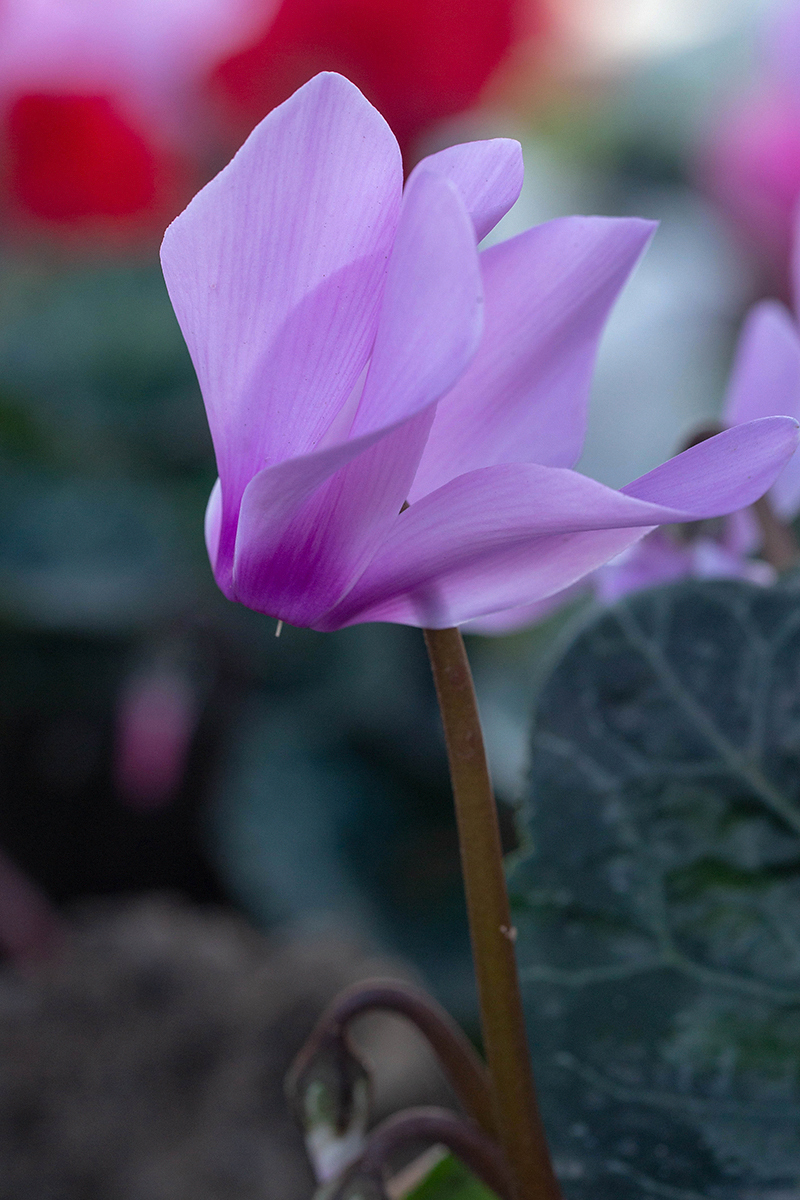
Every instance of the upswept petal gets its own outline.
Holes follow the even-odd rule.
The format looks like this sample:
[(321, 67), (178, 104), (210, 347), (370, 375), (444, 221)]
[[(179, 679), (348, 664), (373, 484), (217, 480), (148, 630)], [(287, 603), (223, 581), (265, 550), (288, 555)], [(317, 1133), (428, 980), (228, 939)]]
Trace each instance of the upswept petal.
[(229, 165), (196, 196), (165, 234), (161, 257), (168, 289), (196, 369), (206, 405), (224, 494), (226, 525), (235, 520), (239, 499), (249, 479), (265, 465), (312, 449), (352, 389), (365, 364), (377, 327), (382, 287), (399, 211), (402, 175), (398, 146), (387, 124), (354, 86), (339, 75), (319, 75), (272, 112), (253, 132)]
[(446, 177), (424, 170), (407, 183), (388, 270), (376, 338), (361, 400), (350, 432), (354, 438), (405, 419), (452, 387), (476, 352), (483, 332), (483, 285), (470, 217), (459, 191)]
[[(800, 338), (795, 324), (787, 310), (776, 301), (765, 301), (756, 306), (748, 316), (741, 335), (722, 416), (727, 426), (771, 415), (785, 415), (800, 418)], [(800, 454), (795, 454), (770, 490), (770, 498), (777, 513), (784, 520), (793, 519), (800, 507)]]
[(606, 604), (613, 604), (629, 593), (677, 581), (693, 574), (693, 548), (690, 544), (680, 543), (663, 529), (656, 529), (649, 535), (592, 574), (591, 578), (597, 598)]
[(234, 566), (234, 589), (238, 600), (297, 624), (310, 624), (340, 599), (372, 557), (405, 501), (433, 419), (433, 403), (453, 384), (475, 353), (481, 333), (482, 304), (480, 272), (471, 222), (456, 188), (442, 177), (425, 171), (409, 187), (398, 227), (371, 364), (349, 439), (312, 454), (297, 457), (261, 472), (246, 489), (240, 511)]
[(481, 240), (511, 208), (518, 198), (523, 184), (524, 170), (521, 145), (513, 139), (498, 138), (453, 146), (423, 158), (411, 173), (410, 181), (421, 171), (430, 170), (443, 175), (454, 183), (460, 192), (473, 221), (477, 240)]
[[(540, 600), (572, 583), (643, 535), (654, 525), (578, 533), (597, 510), (608, 489), (569, 470), (526, 464), (505, 464), (472, 472), (448, 483), (401, 514), (388, 539), (345, 600), (314, 625), (324, 630), (364, 621), (390, 621), (425, 627), (446, 627), (501, 610)], [(617, 510), (617, 524), (626, 518)]]
[(623, 495), (636, 498), (654, 505), (661, 505), (686, 513), (680, 520), (698, 520), (721, 515), (746, 507), (766, 492), (797, 448), (799, 424), (793, 417), (771, 416), (738, 425), (691, 447), (620, 490)]
[(611, 307), (655, 229), (654, 223), (633, 219), (569, 217), (548, 222), (481, 253), (486, 301), (486, 326), (480, 349), (469, 369), (438, 407), (436, 419), (412, 490), (413, 501), (458, 475), (485, 465), (529, 461), (551, 466), (572, 466), (581, 452), (585, 432), (587, 403), (598, 342)]
[(789, 418), (767, 418), (723, 433), (694, 447), (618, 493), (573, 471), (530, 464), (506, 464), (475, 471), (457, 478), (416, 503), (398, 517), (387, 539), (349, 595), (316, 626), (327, 629), (366, 620), (383, 620), (438, 627), (461, 623), (484, 614), (535, 602), (569, 585), (660, 524), (689, 521), (722, 514), (753, 502), (772, 482), (797, 445), (798, 425)]

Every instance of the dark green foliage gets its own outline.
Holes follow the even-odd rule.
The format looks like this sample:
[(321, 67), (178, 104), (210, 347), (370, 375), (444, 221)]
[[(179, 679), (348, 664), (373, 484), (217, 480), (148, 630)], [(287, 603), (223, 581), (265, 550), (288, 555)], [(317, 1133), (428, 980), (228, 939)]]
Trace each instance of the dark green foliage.
[(739, 582), (691, 582), (639, 595), (594, 618), (567, 647), (539, 695), (533, 739), (530, 797), (522, 819), (528, 844), (510, 873), (520, 962), (539, 1084), (560, 1172), (569, 1197), (622, 1200), (639, 1196), (749, 1198), (795, 1194), (800, 1174), (800, 597), (789, 584), (765, 590)]

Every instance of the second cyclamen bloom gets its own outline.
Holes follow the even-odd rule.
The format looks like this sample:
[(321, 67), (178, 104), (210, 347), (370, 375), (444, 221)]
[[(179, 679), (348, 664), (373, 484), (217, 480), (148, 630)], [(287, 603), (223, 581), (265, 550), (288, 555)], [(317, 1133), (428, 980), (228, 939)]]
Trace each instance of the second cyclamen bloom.
[(797, 446), (797, 423), (778, 416), (740, 425), (687, 451), (618, 492), (572, 471), (582, 446), (589, 386), (597, 344), (610, 308), (653, 231), (641, 220), (575, 217), (550, 222), (479, 253), (477, 243), (514, 203), (523, 181), (520, 147), (501, 139), (454, 147), (422, 160), (403, 189), (399, 148), (388, 126), (351, 83), (336, 75), (320, 75), (264, 119), (226, 169), (199, 194), (165, 234), (162, 256), (167, 285), (199, 377), (221, 475), (209, 502), (205, 532), (216, 579), (227, 597), (289, 622), (325, 630), (374, 619), (440, 628), (538, 600), (570, 584), (660, 524), (699, 520), (747, 506), (768, 488)]

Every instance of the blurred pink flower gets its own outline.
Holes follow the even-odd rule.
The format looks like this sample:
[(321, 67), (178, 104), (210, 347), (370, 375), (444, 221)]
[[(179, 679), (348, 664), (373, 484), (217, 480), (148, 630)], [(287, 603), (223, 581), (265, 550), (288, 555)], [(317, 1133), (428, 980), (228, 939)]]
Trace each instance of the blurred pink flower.
[(131, 218), (174, 213), (188, 164), (192, 142), (202, 135), (202, 113), (197, 111), (201, 83), (213, 63), (246, 36), (255, 17), (253, 0), (56, 0), (4, 0), (0, 5), (0, 122), (5, 160), (4, 183), (14, 214), (65, 223), (95, 218)]
[(712, 537), (700, 535), (683, 542), (660, 529), (650, 534), (639, 543), (598, 570), (592, 580), (597, 597), (604, 603), (612, 603), (629, 593), (691, 577), (703, 579), (736, 578), (766, 586), (775, 579), (775, 571), (767, 564), (733, 551)]
[(114, 768), (115, 784), (122, 800), (133, 809), (146, 810), (161, 807), (173, 797), (184, 778), (189, 753), (199, 714), (198, 696), (186, 673), (167, 663), (154, 665), (132, 675), (124, 685), (117, 705)]
[(760, 72), (746, 91), (723, 102), (710, 126), (697, 157), (697, 177), (703, 189), (712, 196), (778, 273), (782, 273), (788, 260), (794, 211), (800, 196), (800, 2), (792, 0), (764, 27)]
[[(761, 533), (753, 513), (741, 510), (723, 518), (715, 536), (700, 533), (682, 542), (659, 529), (618, 559), (599, 570), (594, 580), (599, 598), (609, 602), (630, 591), (689, 576), (704, 578), (740, 578), (767, 585), (776, 576), (773, 568), (748, 556), (761, 545)], [(740, 337), (721, 417), (723, 426), (731, 428), (749, 421), (780, 414), (800, 420), (800, 334), (789, 312), (778, 302), (766, 301), (756, 305), (747, 318)], [(800, 454), (795, 452), (766, 495), (778, 519), (788, 523), (800, 512)]]
[(206, 524), (208, 549), (218, 584), (229, 598), (294, 624), (329, 630), (368, 620), (440, 627), (543, 599), (584, 576), (657, 525), (703, 519), (747, 505), (768, 488), (797, 445), (797, 422), (780, 416), (737, 427), (690, 449), (618, 492), (570, 470), (582, 447), (587, 399), (597, 343), (610, 307), (653, 231), (640, 220), (574, 217), (553, 221), (478, 253), (477, 243), (515, 200), (523, 180), (520, 148), (506, 139), (456, 146), (425, 159), (413, 172), (403, 193), (399, 147), (387, 124), (351, 83), (337, 75), (320, 75), (264, 119), (226, 169), (201, 191), (165, 235), (161, 256), (168, 288), (199, 377), (221, 474), (209, 502)]

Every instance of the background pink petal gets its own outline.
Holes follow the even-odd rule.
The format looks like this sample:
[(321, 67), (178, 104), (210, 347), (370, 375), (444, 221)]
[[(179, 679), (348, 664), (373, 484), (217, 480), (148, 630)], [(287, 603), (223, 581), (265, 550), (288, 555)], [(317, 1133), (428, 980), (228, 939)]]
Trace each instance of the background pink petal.
[(792, 194), (793, 206), (791, 224), (792, 230), (790, 258), (790, 269), (792, 300), (792, 304), (795, 314), (800, 314), (800, 202), (798, 202), (798, 193), (796, 189)]
[(598, 342), (613, 303), (654, 231), (654, 224), (642, 220), (574, 217), (554, 220), (481, 252), (486, 300), (486, 328), (478, 355), (460, 381), (441, 403), (411, 495), (417, 499), (465, 471), (505, 462), (533, 461), (552, 466), (572, 466), (581, 452), (586, 427), (586, 408)]
[(692, 549), (663, 530), (657, 529), (598, 570), (591, 577), (597, 597), (606, 604), (613, 603), (628, 593), (676, 581), (692, 574)]
[(750, 554), (757, 550), (761, 541), (761, 533), (757, 518), (750, 509), (741, 509), (728, 515), (723, 524), (721, 540), (723, 544), (730, 553), (745, 556)]
[[(773, 301), (765, 301), (754, 308), (746, 321), (740, 340), (723, 413), (724, 423), (731, 425), (769, 415), (786, 415), (800, 419), (800, 338), (795, 323), (783, 306)], [(795, 454), (771, 489), (770, 498), (777, 513), (784, 521), (794, 518), (800, 506), (800, 455)]]
[(421, 160), (410, 176), (411, 181), (420, 171), (431, 170), (444, 175), (456, 185), (472, 218), (477, 239), (481, 240), (511, 208), (518, 198), (522, 187), (524, 172), (521, 145), (512, 139), (497, 138), (489, 140), (471, 142), (446, 148)]
[(788, 415), (797, 418), (800, 414), (800, 340), (794, 321), (784, 306), (775, 301), (768, 300), (756, 305), (749, 313), (740, 336), (722, 415), (725, 425), (733, 425), (767, 416)]

